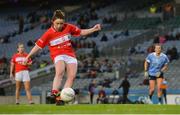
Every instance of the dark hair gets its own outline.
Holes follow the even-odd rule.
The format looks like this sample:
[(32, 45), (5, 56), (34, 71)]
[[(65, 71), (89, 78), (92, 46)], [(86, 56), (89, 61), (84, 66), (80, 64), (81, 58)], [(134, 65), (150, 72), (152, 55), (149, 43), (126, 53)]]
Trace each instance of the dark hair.
[(52, 21), (53, 21), (57, 19), (65, 19), (65, 15), (64, 12), (63, 12), (60, 10), (56, 10), (56, 12), (55, 10), (53, 14)]

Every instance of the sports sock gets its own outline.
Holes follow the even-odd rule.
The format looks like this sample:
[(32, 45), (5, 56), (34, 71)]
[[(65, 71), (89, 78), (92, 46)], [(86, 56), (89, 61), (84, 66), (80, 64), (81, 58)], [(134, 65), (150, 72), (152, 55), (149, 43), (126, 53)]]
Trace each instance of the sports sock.
[(161, 97), (158, 97), (159, 102), (161, 103), (162, 100)]

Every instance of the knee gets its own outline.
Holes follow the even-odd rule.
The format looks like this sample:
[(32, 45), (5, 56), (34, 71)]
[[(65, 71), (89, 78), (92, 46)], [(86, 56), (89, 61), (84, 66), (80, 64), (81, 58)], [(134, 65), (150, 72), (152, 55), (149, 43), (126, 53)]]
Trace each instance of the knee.
[(64, 74), (64, 72), (56, 72), (55, 77), (57, 77), (61, 78)]
[(24, 89), (27, 91), (30, 91), (30, 87), (28, 87)]
[(20, 87), (16, 87), (16, 91), (20, 91)]
[(159, 87), (157, 88), (158, 92), (161, 92), (161, 88)]
[(68, 80), (74, 81), (75, 80), (75, 76), (73, 75), (69, 75), (68, 78)]
[(153, 88), (148, 89), (151, 91), (149, 92), (154, 92), (155, 89)]

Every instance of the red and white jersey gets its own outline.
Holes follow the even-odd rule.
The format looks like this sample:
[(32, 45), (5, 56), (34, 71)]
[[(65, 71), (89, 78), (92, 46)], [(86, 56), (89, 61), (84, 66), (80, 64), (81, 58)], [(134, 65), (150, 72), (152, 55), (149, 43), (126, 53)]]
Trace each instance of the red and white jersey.
[[(26, 57), (28, 54), (26, 53), (21, 53), (23, 54), (17, 53), (15, 54), (14, 54), (11, 60), (12, 61), (10, 62), (15, 64), (15, 73), (25, 70), (29, 70), (28, 66), (26, 65), (19, 64), (23, 62), (24, 62)], [(33, 61), (30, 59), (29, 58), (28, 63), (31, 63)]]
[(82, 30), (77, 27), (71, 24), (65, 23), (63, 27), (63, 30), (59, 32), (60, 31), (57, 31), (52, 27), (47, 30), (42, 36), (41, 38), (37, 40), (36, 45), (37, 45), (41, 48), (43, 48), (47, 45), (48, 45), (50, 52), (51, 57), (54, 62), (54, 58), (59, 55), (68, 55), (73, 57), (77, 57), (75, 55), (75, 53), (72, 47), (71, 40), (70, 41), (71, 36), (80, 36), (81, 31)]

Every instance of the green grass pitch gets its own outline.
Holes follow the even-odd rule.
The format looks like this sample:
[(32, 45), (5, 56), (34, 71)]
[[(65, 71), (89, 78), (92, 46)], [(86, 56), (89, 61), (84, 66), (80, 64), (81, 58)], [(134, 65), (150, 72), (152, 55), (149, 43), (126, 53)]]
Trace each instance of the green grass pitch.
[(25, 105), (0, 105), (0, 114), (41, 114), (180, 114), (180, 105), (145, 105), (135, 104), (131, 105), (125, 104), (108, 104), (90, 105), (86, 104), (72, 105), (58, 106), (54, 105), (42, 104), (36, 105), (38, 104), (32, 105), (27, 105), (23, 104)]

